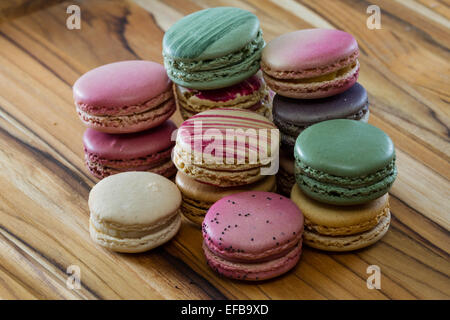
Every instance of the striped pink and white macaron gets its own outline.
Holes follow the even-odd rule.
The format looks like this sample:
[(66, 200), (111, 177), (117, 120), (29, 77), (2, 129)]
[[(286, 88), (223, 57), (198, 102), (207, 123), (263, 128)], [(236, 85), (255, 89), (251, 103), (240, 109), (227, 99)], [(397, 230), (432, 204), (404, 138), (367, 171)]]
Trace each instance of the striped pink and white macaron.
[(279, 140), (278, 129), (266, 118), (254, 112), (230, 108), (209, 110), (198, 114), (183, 122), (178, 131), (173, 158), (175, 164), (179, 170), (198, 181), (217, 186), (226, 187), (250, 184), (261, 179), (264, 175), (275, 174), (277, 167), (274, 160), (278, 160)]

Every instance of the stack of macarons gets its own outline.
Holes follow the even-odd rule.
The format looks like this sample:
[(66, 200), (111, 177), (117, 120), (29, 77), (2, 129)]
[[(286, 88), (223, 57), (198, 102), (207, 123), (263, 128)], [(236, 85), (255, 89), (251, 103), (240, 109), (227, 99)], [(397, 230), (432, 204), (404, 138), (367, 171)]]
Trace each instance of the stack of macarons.
[(343, 31), (324, 29), (305, 29), (282, 35), (269, 42), (263, 51), (261, 65), (266, 83), (276, 94), (273, 100), (273, 119), (281, 134), (281, 144), (280, 169), (277, 175), (278, 191), (287, 195), (298, 205), (305, 217), (304, 243), (315, 248), (332, 251), (347, 251), (362, 248), (379, 240), (388, 230), (390, 219), (389, 205), (387, 193), (396, 178), (395, 153), (392, 141), (383, 131), (368, 124), (369, 112), (367, 92), (357, 81), (359, 72), (358, 45), (353, 36)]
[(332, 119), (352, 119), (367, 122), (369, 116), (368, 99), (366, 91), (360, 84), (356, 83), (359, 74), (358, 45), (353, 36), (343, 31), (324, 29), (306, 29), (285, 34), (278, 37), (269, 42), (263, 51), (261, 65), (265, 79), (268, 85), (276, 94), (273, 100), (273, 121), (280, 130), (282, 151), (280, 161), (280, 168), (277, 178), (278, 190), (287, 196), (295, 182), (294, 175), (294, 144), (299, 134), (306, 128), (316, 123)]
[(175, 176), (176, 170), (171, 160), (171, 152), (174, 145), (172, 134), (176, 129), (175, 124), (169, 119), (176, 109), (172, 88), (172, 83), (168, 77), (163, 66), (157, 63), (149, 61), (122, 61), (101, 66), (87, 72), (76, 81), (73, 87), (73, 95), (78, 115), (84, 124), (88, 127), (84, 134), (83, 139), (86, 166), (94, 176), (101, 179), (116, 173), (131, 171), (149, 171), (169, 177)]
[(272, 167), (274, 160), (278, 157), (279, 139), (278, 131), (273, 123), (258, 113), (246, 110), (229, 108), (222, 108), (205, 111), (195, 115), (182, 123), (177, 134), (176, 144), (173, 154), (173, 160), (178, 170), (176, 182), (182, 194), (183, 200), (180, 211), (190, 220), (200, 226), (210, 206), (223, 197), (232, 194), (247, 191), (261, 191), (272, 192), (276, 190), (276, 183), (274, 175), (277, 171)]
[(163, 51), (164, 63), (169, 77), (174, 83), (173, 87), (175, 98), (181, 114), (185, 120), (200, 112), (217, 108), (236, 108), (254, 111), (267, 117), (271, 117), (271, 97), (260, 71), (260, 60), (262, 50), (265, 44), (258, 18), (248, 11), (232, 7), (218, 7), (198, 11), (181, 19), (168, 29), (164, 36), (163, 43)]
[(389, 207), (388, 193), (397, 175), (394, 146), (389, 136), (379, 129), (367, 123), (345, 119), (335, 119), (313, 125), (304, 130), (298, 137), (295, 147), (295, 171), (296, 183), (291, 192), (291, 198), (302, 211), (305, 217), (304, 243), (315, 248), (330, 251), (348, 251), (362, 248), (370, 245), (382, 238), (389, 228), (391, 217)]

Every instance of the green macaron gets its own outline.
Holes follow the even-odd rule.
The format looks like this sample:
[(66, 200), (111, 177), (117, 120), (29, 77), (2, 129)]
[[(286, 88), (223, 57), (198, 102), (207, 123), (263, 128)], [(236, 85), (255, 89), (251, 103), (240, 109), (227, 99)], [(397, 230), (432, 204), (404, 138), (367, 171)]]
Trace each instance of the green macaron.
[(258, 18), (248, 11), (232, 7), (218, 7), (199, 11), (185, 17), (174, 24), (165, 34), (163, 40), (163, 51), (164, 63), (168, 74), (172, 81), (182, 86), (201, 90), (223, 88), (241, 82), (258, 71), (260, 67), (261, 51), (265, 44), (262, 35)]
[(377, 198), (388, 192), (392, 185), (397, 175), (394, 146), (389, 136), (379, 129), (369, 124), (360, 121), (341, 119), (321, 122), (306, 129), (298, 136), (295, 146), (295, 169), (296, 181), (302, 191), (312, 198), (321, 202), (338, 205), (351, 205), (364, 203)]

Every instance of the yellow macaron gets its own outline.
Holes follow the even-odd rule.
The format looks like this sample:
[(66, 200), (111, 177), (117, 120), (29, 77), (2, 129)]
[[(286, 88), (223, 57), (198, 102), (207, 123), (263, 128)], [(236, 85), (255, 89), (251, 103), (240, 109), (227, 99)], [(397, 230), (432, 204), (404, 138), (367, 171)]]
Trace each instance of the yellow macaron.
[(291, 194), (291, 200), (295, 202), (304, 215), (305, 220), (304, 243), (311, 247), (328, 251), (349, 251), (359, 249), (371, 245), (383, 237), (389, 228), (391, 216), (389, 208), (388, 193), (376, 199), (361, 205), (347, 206), (335, 206), (319, 202), (308, 197), (304, 194), (296, 184), (292, 189)]

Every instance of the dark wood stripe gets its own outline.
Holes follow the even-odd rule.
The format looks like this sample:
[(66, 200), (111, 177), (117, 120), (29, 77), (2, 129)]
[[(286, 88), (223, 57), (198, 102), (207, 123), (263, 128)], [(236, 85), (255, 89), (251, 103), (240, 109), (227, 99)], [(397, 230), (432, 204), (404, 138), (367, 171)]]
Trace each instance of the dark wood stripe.
[(185, 262), (169, 253), (168, 251), (162, 248), (159, 248), (155, 250), (157, 252), (178, 270), (190, 279), (190, 284), (198, 287), (208, 295), (211, 299), (218, 300), (227, 300), (229, 299), (216, 288), (206, 279), (197, 273), (188, 265)]
[[(0, 229), (8, 234), (19, 242), (26, 246), (29, 249), (37, 254), (64, 274), (66, 274), (66, 269), (60, 264), (55, 260), (49, 257), (42, 252), (35, 248), (25, 241), (13, 233), (4, 226), (0, 224)], [(14, 243), (5, 238), (5, 241), (7, 241), (19, 252), (24, 256), (28, 256), (29, 259), (33, 259), (28, 253), (24, 251)], [(81, 281), (80, 285), (84, 288), (90, 293), (98, 299), (101, 299), (101, 296)]]

